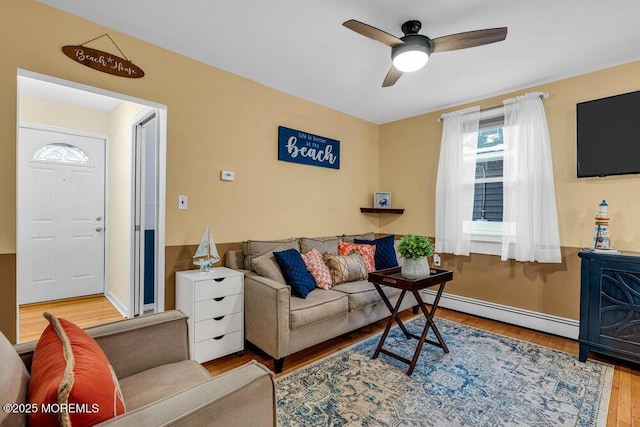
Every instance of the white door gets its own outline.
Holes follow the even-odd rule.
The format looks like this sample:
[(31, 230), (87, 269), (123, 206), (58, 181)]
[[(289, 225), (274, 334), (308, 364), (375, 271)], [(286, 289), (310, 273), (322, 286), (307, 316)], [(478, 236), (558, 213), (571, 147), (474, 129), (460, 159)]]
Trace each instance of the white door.
[(18, 184), (18, 252), (17, 256), (18, 272), (18, 303), (22, 304), (94, 294), (104, 293), (105, 238), (104, 222), (105, 200), (105, 153), (106, 143), (104, 139), (24, 127), (20, 127), (19, 135)]

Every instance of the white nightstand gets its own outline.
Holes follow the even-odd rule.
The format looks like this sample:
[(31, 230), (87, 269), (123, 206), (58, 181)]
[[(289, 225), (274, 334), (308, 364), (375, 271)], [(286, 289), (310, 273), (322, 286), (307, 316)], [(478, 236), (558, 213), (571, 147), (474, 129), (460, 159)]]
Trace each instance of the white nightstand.
[(176, 308), (184, 313), (188, 318), (189, 349), (191, 358), (201, 363), (235, 352), (241, 353), (244, 348), (244, 277), (243, 273), (224, 267), (214, 267), (210, 272), (202, 273), (196, 270), (176, 272)]

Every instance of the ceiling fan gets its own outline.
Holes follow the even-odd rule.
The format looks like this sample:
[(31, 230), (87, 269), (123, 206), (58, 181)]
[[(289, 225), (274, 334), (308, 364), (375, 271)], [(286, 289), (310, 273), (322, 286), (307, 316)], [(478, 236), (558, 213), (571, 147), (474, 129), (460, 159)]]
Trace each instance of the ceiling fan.
[(410, 72), (419, 70), (428, 62), (429, 56), (433, 53), (463, 49), (497, 42), (505, 40), (507, 33), (507, 27), (494, 28), (458, 33), (431, 39), (427, 36), (418, 34), (422, 26), (421, 21), (411, 20), (404, 23), (401, 28), (404, 36), (400, 38), (364, 23), (352, 19), (343, 23), (344, 26), (364, 36), (383, 43), (391, 47), (391, 55), (393, 63), (383, 82), (382, 87), (388, 87), (394, 85), (405, 72)]

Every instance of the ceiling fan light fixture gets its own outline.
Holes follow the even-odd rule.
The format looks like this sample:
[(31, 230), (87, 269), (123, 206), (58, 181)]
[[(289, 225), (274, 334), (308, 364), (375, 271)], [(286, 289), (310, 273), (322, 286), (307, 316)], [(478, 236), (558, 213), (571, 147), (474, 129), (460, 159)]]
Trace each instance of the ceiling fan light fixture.
[(416, 71), (424, 67), (428, 61), (429, 57), (427, 53), (419, 50), (407, 50), (396, 55), (393, 59), (393, 63), (394, 67), (401, 71), (406, 72), (411, 72)]
[(428, 37), (418, 35), (410, 35), (402, 38), (405, 43), (397, 45), (392, 48), (392, 59), (394, 67), (400, 71), (405, 72), (411, 72), (416, 71), (424, 67), (428, 61), (431, 50)]

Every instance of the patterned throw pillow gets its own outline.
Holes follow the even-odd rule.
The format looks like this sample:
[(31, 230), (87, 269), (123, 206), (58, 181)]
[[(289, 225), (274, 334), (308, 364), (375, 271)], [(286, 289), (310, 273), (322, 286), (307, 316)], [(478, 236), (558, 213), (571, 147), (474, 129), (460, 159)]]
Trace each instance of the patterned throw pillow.
[(317, 287), (324, 289), (330, 289), (332, 285), (332, 279), (331, 274), (320, 253), (316, 248), (313, 248), (306, 253), (302, 254), (302, 258), (305, 264), (307, 269), (314, 279)]
[(360, 253), (363, 259), (367, 272), (371, 272), (376, 270), (375, 265), (375, 255), (376, 247), (373, 245), (360, 244), (340, 242), (338, 243), (339, 255), (343, 256), (348, 255), (353, 252), (356, 251)]
[(367, 273), (362, 256), (357, 251), (345, 256), (325, 254), (323, 256), (325, 262), (331, 274), (333, 285), (353, 281), (362, 280), (367, 277)]
[(286, 282), (291, 288), (294, 295), (301, 298), (305, 298), (315, 287), (315, 282), (313, 278), (306, 268), (300, 253), (295, 249), (289, 249), (284, 251), (274, 251), (273, 254), (281, 270)]
[(376, 246), (375, 258), (376, 270), (398, 267), (398, 262), (394, 244), (395, 239), (395, 235), (390, 235), (382, 238), (371, 240), (360, 240), (356, 239), (354, 243), (363, 244), (372, 244)]

